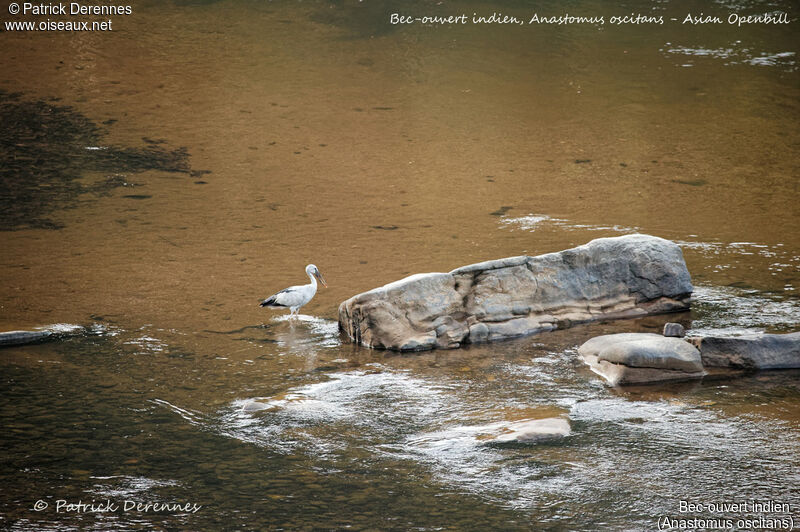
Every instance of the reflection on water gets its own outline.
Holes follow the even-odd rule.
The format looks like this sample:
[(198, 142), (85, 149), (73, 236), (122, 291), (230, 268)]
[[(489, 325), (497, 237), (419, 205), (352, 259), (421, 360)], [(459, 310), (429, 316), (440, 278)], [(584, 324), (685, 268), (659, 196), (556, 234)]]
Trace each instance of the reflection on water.
[[(624, 6), (589, 0), (570, 3), (569, 13), (664, 15), (787, 12), (790, 25), (538, 26), (392, 26), (387, 15), (401, 8), (390, 2), (324, 1), (255, 3), (233, 0), (142, 4), (111, 33), (1, 32), (0, 237), (0, 330), (51, 326), (59, 340), (1, 351), (0, 408), (5, 459), (0, 466), (0, 520), (9, 530), (112, 529), (504, 529), (654, 529), (659, 515), (676, 515), (678, 500), (764, 499), (793, 503), (800, 422), (798, 372), (777, 372), (622, 390), (609, 389), (577, 358), (576, 347), (595, 334), (661, 330), (665, 321), (680, 321), (693, 334), (797, 331), (800, 211), (796, 204), (800, 86), (796, 64), (797, 5), (781, 0), (635, 1)], [(335, 313), (342, 299), (415, 272), (441, 271), (496, 257), (546, 253), (633, 231), (654, 234), (680, 243), (696, 286), (692, 312), (585, 326), (518, 341), (407, 356), (361, 349), (341, 339)], [(329, 282), (296, 320), (257, 306), (260, 299), (298, 281), (296, 271), (310, 261), (320, 266)], [(197, 503), (199, 512), (54, 512), (57, 500)], [(570, 419), (571, 435), (547, 442), (498, 444), (487, 440), (518, 422), (549, 418)], [(448, 15), (458, 11), (530, 17), (527, 2), (501, 0), (489, 3), (403, 2), (408, 14)], [(562, 15), (564, 4), (551, 1), (536, 4), (539, 15)], [(38, 499), (50, 509), (33, 511)]]
[[(54, 104), (61, 98), (52, 98), (50, 102), (22, 100), (19, 93), (8, 93), (0, 88), (0, 120), (4, 125), (0, 137), (0, 166), (3, 170), (3, 178), (0, 182), (0, 196), (6, 200), (0, 215), (0, 228), (5, 231), (27, 227), (56, 229), (62, 225), (49, 219), (50, 212), (76, 206), (81, 196), (109, 196), (116, 187), (136, 187), (127, 179), (130, 174), (154, 169), (166, 172), (190, 173), (186, 149), (167, 150), (158, 145), (164, 142), (145, 138), (146, 147), (138, 148), (96, 145), (104, 138), (104, 130), (71, 107)], [(103, 178), (96, 178), (88, 183), (81, 180), (94, 173), (104, 173)]]

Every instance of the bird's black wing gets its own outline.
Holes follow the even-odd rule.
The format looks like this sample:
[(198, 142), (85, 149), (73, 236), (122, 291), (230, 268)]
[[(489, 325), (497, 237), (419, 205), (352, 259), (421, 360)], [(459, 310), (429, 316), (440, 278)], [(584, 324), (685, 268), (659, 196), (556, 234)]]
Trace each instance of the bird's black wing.
[(281, 294), (288, 293), (296, 291), (296, 288), (292, 287), (282, 290), (262, 301), (260, 304), (261, 307), (272, 306), (285, 307), (285, 305), (282, 305), (276, 301), (277, 296)]

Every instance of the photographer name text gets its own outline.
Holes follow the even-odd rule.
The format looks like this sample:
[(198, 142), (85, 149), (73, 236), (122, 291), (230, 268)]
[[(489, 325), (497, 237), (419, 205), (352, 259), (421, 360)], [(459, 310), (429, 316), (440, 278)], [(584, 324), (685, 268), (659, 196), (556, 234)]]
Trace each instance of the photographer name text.
[(94, 500), (87, 502), (80, 500), (71, 502), (65, 499), (58, 499), (51, 504), (43, 500), (38, 500), (33, 507), (34, 511), (41, 512), (51, 508), (57, 514), (79, 514), (132, 512), (141, 513), (197, 513), (203, 506), (199, 504), (190, 502), (169, 502), (128, 500), (114, 501), (107, 499), (98, 502)]

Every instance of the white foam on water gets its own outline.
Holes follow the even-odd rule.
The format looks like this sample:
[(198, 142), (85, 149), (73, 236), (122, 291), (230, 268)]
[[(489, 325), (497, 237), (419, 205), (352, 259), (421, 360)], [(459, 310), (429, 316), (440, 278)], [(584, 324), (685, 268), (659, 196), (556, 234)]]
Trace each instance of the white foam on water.
[[(723, 61), (723, 65), (746, 65), (764, 67), (777, 67), (789, 72), (796, 70), (797, 64), (794, 59), (796, 54), (792, 51), (777, 52), (757, 51), (747, 47), (739, 39), (724, 47), (710, 48), (702, 46), (693, 46), (675, 45), (668, 43), (658, 50), (666, 57), (677, 56), (688, 57), (709, 58)], [(680, 66), (693, 66), (693, 63), (685, 63)], [(781, 14), (773, 11), (772, 15), (776, 17)]]
[[(426, 423), (438, 413), (452, 409), (453, 405), (444, 400), (446, 387), (421, 380), (402, 373), (387, 371), (352, 371), (330, 375), (330, 380), (296, 387), (274, 398), (250, 398), (233, 401), (229, 410), (223, 414), (223, 431), (229, 436), (266, 446), (278, 451), (287, 451), (302, 447), (318, 452), (322, 450), (341, 449), (348, 445), (348, 438), (355, 438), (365, 444), (370, 440), (391, 438), (401, 426), (417, 423)], [(342, 439), (328, 438), (324, 442), (318, 434), (326, 432), (332, 424), (342, 424)]]
[(605, 225), (583, 224), (573, 223), (566, 219), (554, 218), (547, 215), (539, 214), (530, 214), (519, 217), (502, 216), (499, 220), (501, 227), (508, 228), (514, 230), (534, 231), (539, 227), (557, 227), (567, 230), (612, 231), (625, 234), (640, 232), (638, 228), (615, 225), (609, 226)]
[(139, 476), (117, 475), (109, 476), (92, 476), (91, 478), (96, 481), (89, 492), (102, 497), (106, 497), (117, 500), (128, 499), (135, 496), (140, 496), (156, 488), (180, 486), (180, 483), (174, 480), (158, 480)]
[(502, 226), (513, 226), (522, 230), (531, 230), (543, 222), (547, 222), (552, 223), (564, 221), (562, 220), (554, 219), (546, 215), (537, 215), (529, 214), (529, 215), (518, 217), (511, 217), (503, 216), (499, 222)]
[(64, 334), (77, 333), (85, 329), (84, 327), (79, 325), (62, 323), (58, 323), (56, 324), (50, 325), (41, 329), (55, 334)]

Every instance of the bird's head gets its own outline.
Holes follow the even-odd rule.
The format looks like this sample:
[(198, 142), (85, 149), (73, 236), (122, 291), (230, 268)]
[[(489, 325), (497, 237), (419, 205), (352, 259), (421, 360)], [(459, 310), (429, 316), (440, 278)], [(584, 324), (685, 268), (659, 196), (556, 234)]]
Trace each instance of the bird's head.
[(315, 277), (321, 282), (323, 286), (327, 287), (328, 286), (321, 273), (317, 267), (313, 264), (309, 264), (306, 268), (306, 273)]

